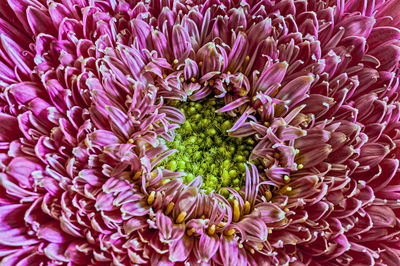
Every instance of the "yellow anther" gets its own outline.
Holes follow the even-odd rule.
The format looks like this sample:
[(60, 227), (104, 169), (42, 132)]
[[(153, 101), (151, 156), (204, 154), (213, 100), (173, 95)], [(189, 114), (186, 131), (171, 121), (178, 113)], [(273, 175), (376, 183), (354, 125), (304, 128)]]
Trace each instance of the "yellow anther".
[(232, 73), (229, 71), (227, 71), (227, 74), (230, 75)]
[(305, 217), (303, 218), (300, 220), (299, 219), (299, 223), (303, 223), (307, 221), (307, 218)]
[(184, 79), (181, 75), (180, 80), (182, 82), (184, 82)]
[(290, 179), (288, 175), (284, 175), (284, 177), (283, 178), (286, 183), (290, 182)]
[(303, 168), (304, 167), (303, 164), (298, 164), (297, 167), (299, 170)]
[(139, 178), (142, 174), (142, 171), (137, 171), (139, 172), (136, 172), (133, 178), (133, 180), (135, 180)]
[(196, 80), (193, 76), (190, 80), (193, 82), (197, 81)]
[(134, 142), (134, 140), (133, 139), (129, 139), (128, 142), (128, 143), (133, 144)]
[(167, 215), (169, 215), (172, 211), (174, 207), (175, 204), (172, 202), (170, 202), (167, 206), (165, 213)]
[(270, 227), (268, 230), (268, 234), (272, 234), (272, 229)]
[(265, 197), (267, 201), (271, 200), (272, 196), (272, 194), (270, 190), (267, 190), (265, 193)]
[(288, 190), (288, 192), (292, 191), (292, 187), (288, 186), (286, 189), (287, 192)]
[(230, 229), (224, 232), (225, 235), (229, 236), (233, 235), (236, 231), (233, 227), (232, 229)]
[(248, 57), (247, 55), (245, 58), (245, 63), (247, 63), (250, 59), (249, 55)]
[(174, 59), (173, 62), (174, 65), (178, 64), (179, 60), (178, 62), (178, 59)]
[(203, 216), (200, 216), (200, 219), (205, 219), (205, 215), (201, 215)]
[(164, 79), (168, 76), (164, 73), (162, 74), (164, 75), (162, 75)]
[(155, 191), (152, 191), (148, 197), (147, 199), (147, 203), (150, 205), (153, 204), (153, 203), (155, 199)]
[(201, 60), (198, 64), (200, 68), (201, 66), (202, 68), (203, 63)]
[(238, 243), (238, 247), (241, 248), (243, 248), (243, 244), (242, 243)]
[(153, 178), (157, 176), (157, 175), (156, 171), (152, 171), (151, 174), (151, 178)]
[(239, 221), (240, 215), (239, 203), (238, 200), (234, 200), (233, 213), (233, 221), (235, 222)]
[(84, 139), (84, 144), (85, 144), (87, 148), (88, 146), (89, 148), (90, 144), (87, 138)]
[(267, 127), (271, 126), (270, 125), (270, 122), (266, 121), (265, 123), (264, 121), (264, 125)]
[(288, 208), (284, 208), (284, 212), (288, 212), (290, 210)]
[(215, 85), (214, 84), (214, 80), (211, 80), (207, 83), (211, 86)]
[(274, 152), (273, 156), (275, 157), (273, 158), (279, 159), (280, 158), (280, 154), (278, 152)]
[(250, 213), (251, 207), (251, 205), (249, 201), (245, 201), (244, 208), (244, 212), (243, 210), (244, 214), (246, 214)]
[(209, 227), (208, 228), (208, 233), (209, 235), (213, 235), (214, 234), (216, 230), (216, 226), (214, 224)]
[(220, 222), (218, 225), (218, 227), (223, 227), (227, 224), (224, 222)]
[(196, 231), (195, 228), (190, 228), (192, 229), (187, 230), (187, 235), (189, 236), (194, 235), (192, 234)]
[(255, 250), (253, 248), (249, 248), (249, 250), (251, 254), (255, 254)]
[(176, 219), (176, 223), (180, 224), (181, 223), (185, 220), (187, 213), (184, 211), (180, 213)]
[(279, 88), (278, 86), (275, 90), (275, 91), (269, 96), (273, 98), (274, 97), (278, 94), (280, 86)]
[(300, 150), (299, 149), (295, 149), (295, 153), (296, 155), (300, 153)]
[(247, 91), (245, 89), (241, 89), (239, 93), (239, 95), (243, 97), (243, 96), (247, 95)]

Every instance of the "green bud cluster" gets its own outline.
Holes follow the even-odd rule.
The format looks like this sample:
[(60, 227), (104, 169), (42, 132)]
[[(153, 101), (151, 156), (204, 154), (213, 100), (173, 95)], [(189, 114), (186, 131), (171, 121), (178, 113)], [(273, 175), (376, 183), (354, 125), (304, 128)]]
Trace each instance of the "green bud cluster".
[(231, 187), (238, 190), (244, 185), (245, 175), (245, 164), (255, 144), (255, 140), (251, 137), (243, 138), (230, 137), (227, 131), (234, 125), (235, 118), (223, 113), (214, 112), (223, 105), (213, 98), (195, 102), (175, 102), (175, 106), (185, 114), (186, 120), (179, 128), (175, 130), (175, 140), (166, 144), (171, 148), (179, 150), (163, 162), (163, 166), (167, 169), (179, 172), (184, 172), (187, 174), (184, 178), (185, 183), (189, 183), (197, 176), (202, 176), (203, 182), (202, 188), (208, 192), (217, 191), (222, 187)]

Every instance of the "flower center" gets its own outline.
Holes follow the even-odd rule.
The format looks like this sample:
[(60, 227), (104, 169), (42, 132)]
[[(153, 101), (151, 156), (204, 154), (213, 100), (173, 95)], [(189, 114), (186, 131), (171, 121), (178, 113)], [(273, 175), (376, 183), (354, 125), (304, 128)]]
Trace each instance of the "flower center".
[[(245, 164), (255, 144), (255, 140), (251, 137), (243, 138), (230, 137), (227, 131), (234, 125), (234, 118), (225, 113), (216, 113), (215, 111), (220, 107), (218, 103), (215, 99), (202, 100), (202, 101), (186, 103), (181, 101), (174, 106), (178, 108), (185, 114), (186, 120), (179, 128), (174, 131), (176, 135), (174, 141), (166, 144), (171, 148), (179, 150), (167, 159), (164, 164), (166, 168), (173, 171), (184, 172), (187, 174), (183, 179), (186, 184), (193, 180), (196, 176), (201, 176), (203, 180), (202, 188), (208, 192), (217, 191), (222, 187), (230, 187), (238, 190), (245, 184)], [(227, 190), (222, 190), (222, 194), (226, 194)]]

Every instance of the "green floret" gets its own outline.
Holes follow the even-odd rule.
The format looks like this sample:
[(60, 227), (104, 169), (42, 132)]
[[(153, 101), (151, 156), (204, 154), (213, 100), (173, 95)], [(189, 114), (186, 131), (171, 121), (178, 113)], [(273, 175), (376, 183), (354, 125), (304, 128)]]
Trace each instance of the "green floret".
[[(178, 151), (163, 162), (163, 166), (172, 171), (185, 172), (184, 182), (189, 183), (197, 176), (201, 176), (203, 180), (202, 188), (207, 192), (218, 191), (222, 187), (230, 187), (238, 190), (244, 185), (245, 175), (245, 164), (249, 157), (255, 143), (254, 138), (240, 138), (230, 137), (227, 131), (234, 125), (235, 119), (225, 113), (217, 113), (214, 111), (223, 106), (214, 99), (208, 99), (197, 102), (175, 102), (175, 106), (185, 114), (186, 120), (180, 127), (175, 130), (176, 138), (171, 142), (167, 143), (168, 147), (177, 149)], [(230, 195), (228, 191), (224, 189), (219, 193), (224, 196)]]

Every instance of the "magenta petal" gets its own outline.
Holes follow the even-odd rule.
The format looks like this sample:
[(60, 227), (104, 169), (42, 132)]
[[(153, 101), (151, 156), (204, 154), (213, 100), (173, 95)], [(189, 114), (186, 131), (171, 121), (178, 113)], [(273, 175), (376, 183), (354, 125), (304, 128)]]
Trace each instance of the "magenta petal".
[(173, 262), (185, 261), (191, 253), (194, 246), (194, 242), (193, 238), (188, 238), (190, 237), (183, 236), (183, 238), (175, 241), (170, 247), (169, 259), (172, 263)]
[(172, 46), (174, 54), (174, 57), (180, 61), (187, 58), (191, 50), (191, 45), (190, 38), (187, 32), (188, 31), (185, 31), (183, 27), (179, 25), (174, 25), (172, 32)]
[(279, 91), (276, 96), (276, 98), (277, 98), (284, 101), (288, 100), (293, 104), (298, 102), (304, 98), (306, 93), (309, 89), (311, 84), (314, 80), (315, 79), (311, 76), (304, 76), (296, 78), (287, 84), (281, 89)]
[(22, 71), (25, 75), (29, 75), (29, 73), (31, 73), (32, 60), (28, 60), (31, 58), (28, 56), (22, 56), (23, 52), (21, 47), (16, 43), (8, 37), (4, 35), (0, 35), (0, 38), (1, 44), (6, 53), (11, 61), (11, 65), (14, 65), (18, 67), (18, 69)]
[[(21, 248), (15, 251), (14, 253), (2, 258), (1, 263), (4, 266), (14, 266), (18, 264), (20, 262), (27, 256), (29, 256), (29, 254), (33, 253), (35, 248), (33, 247), (24, 247), (26, 248)], [(23, 266), (27, 266), (30, 264), (26, 264)]]
[(249, 98), (245, 97), (241, 97), (228, 104), (221, 108), (216, 111), (219, 112), (227, 112), (235, 109), (239, 107), (248, 102), (249, 102)]
[(69, 242), (72, 238), (64, 232), (61, 229), (59, 222), (55, 221), (45, 224), (41, 225), (37, 233), (38, 237), (46, 240), (52, 243), (62, 243)]
[(220, 241), (216, 236), (210, 236), (204, 233), (200, 237), (200, 241), (199, 239), (198, 245), (195, 249), (196, 255), (199, 261), (208, 262), (214, 255), (218, 250), (219, 249)]
[(27, 10), (27, 20), (33, 33), (37, 35), (41, 33), (47, 33), (51, 34), (52, 32), (54, 35), (54, 27), (50, 18), (47, 14), (38, 9), (34, 7), (30, 6)]
[(8, 246), (18, 246), (16, 247), (33, 245), (39, 242), (39, 240), (35, 238), (30, 237), (27, 233), (27, 229), (23, 227), (19, 227), (21, 228), (17, 228), (9, 229), (3, 232), (1, 232), (0, 237), (0, 244), (2, 244)]
[(274, 223), (283, 220), (285, 217), (285, 212), (274, 204), (266, 203), (261, 203), (257, 205), (256, 204), (255, 210), (260, 213), (260, 218), (267, 224)]
[(0, 121), (1, 125), (3, 125), (0, 129), (0, 141), (10, 141), (20, 135), (18, 125), (18, 119), (10, 115), (4, 113), (0, 113)]

